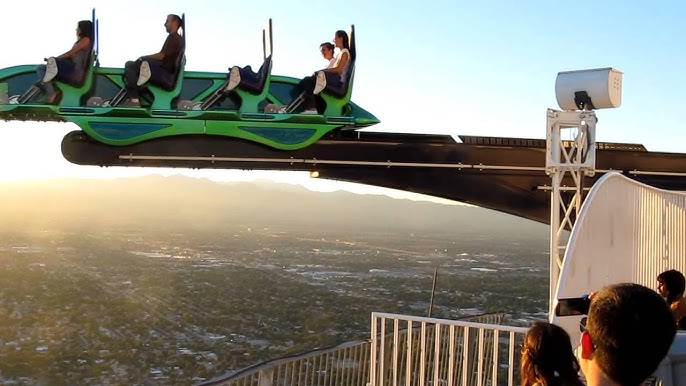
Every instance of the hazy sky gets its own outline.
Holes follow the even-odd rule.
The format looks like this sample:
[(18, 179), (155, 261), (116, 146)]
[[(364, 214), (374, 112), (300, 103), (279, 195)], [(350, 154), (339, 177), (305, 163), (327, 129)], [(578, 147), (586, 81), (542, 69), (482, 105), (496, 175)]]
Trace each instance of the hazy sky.
[[(270, 16), (274, 23), (274, 74), (304, 76), (323, 65), (317, 45), (333, 38), (334, 31), (356, 25), (358, 55), (353, 100), (383, 121), (372, 130), (409, 132), (545, 138), (545, 108), (557, 108), (554, 92), (555, 75), (560, 71), (613, 66), (624, 73), (623, 104), (620, 109), (600, 111), (597, 138), (602, 141), (642, 143), (651, 151), (683, 152), (686, 134), (681, 118), (685, 99), (684, 48), (686, 1), (582, 1), (570, 2), (540, 1), (323, 1), (129, 1), (15, 1), (3, 10), (4, 39), (0, 67), (42, 62), (44, 57), (63, 53), (73, 44), (76, 21), (89, 18), (94, 6), (100, 21), (100, 65), (121, 68), (125, 61), (160, 50), (165, 34), (163, 25), (166, 13), (187, 14), (187, 70), (224, 71), (231, 65), (261, 64), (261, 30)], [(73, 166), (61, 158), (59, 149), (61, 136), (77, 127), (67, 124), (1, 122), (0, 127), (0, 180), (67, 176), (102, 177), (158, 172), (154, 169), (140, 170)], [(305, 175), (296, 173), (216, 172), (202, 174), (218, 179), (239, 179), (268, 178), (298, 182), (309, 180)], [(316, 182), (321, 189), (345, 187)]]

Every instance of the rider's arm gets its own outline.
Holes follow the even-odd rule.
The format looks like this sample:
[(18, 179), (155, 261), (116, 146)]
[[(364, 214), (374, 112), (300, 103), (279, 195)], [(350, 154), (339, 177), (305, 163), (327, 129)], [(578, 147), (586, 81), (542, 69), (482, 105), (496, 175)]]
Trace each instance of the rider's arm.
[(347, 63), (349, 59), (349, 56), (347, 52), (344, 52), (340, 54), (342, 55), (342, 56), (339, 61), (337, 66), (330, 68), (323, 70), (327, 72), (332, 72), (337, 74), (341, 74)]
[(73, 57), (80, 51), (87, 48), (90, 44), (90, 38), (86, 37), (79, 39), (70, 50), (59, 56), (56, 58), (63, 59), (68, 59)]

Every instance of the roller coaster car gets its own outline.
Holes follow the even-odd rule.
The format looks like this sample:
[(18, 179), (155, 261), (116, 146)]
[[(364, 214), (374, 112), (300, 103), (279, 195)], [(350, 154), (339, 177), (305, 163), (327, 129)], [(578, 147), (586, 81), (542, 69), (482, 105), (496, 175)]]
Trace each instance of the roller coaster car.
[[(23, 104), (7, 104), (8, 95), (21, 95), (36, 82), (36, 65), (25, 65), (0, 69), (0, 120), (62, 121), (75, 123), (93, 140), (111, 145), (122, 146), (162, 137), (200, 134), (235, 137), (283, 150), (293, 150), (307, 147), (325, 135), (338, 130), (363, 128), (380, 122), (373, 115), (350, 101), (353, 80), (354, 60), (350, 65), (348, 81), (341, 89), (326, 88), (320, 95), (327, 105), (321, 114), (281, 114), (264, 108), (268, 106), (284, 106), (291, 102), (294, 88), (301, 79), (290, 77), (272, 75), (272, 33), (270, 19), (267, 30), (263, 32), (264, 62), (256, 73), (248, 67), (232, 67), (227, 74), (219, 73), (185, 71), (183, 54), (179, 59), (179, 72), (173, 87), (146, 84), (147, 92), (141, 93), (141, 107), (116, 106), (111, 103), (124, 87), (123, 68), (100, 67), (97, 60), (99, 48), (96, 35), (93, 54), (82, 86), (76, 86), (53, 80), (62, 95), (57, 104), (51, 104), (43, 98), (34, 98)], [(355, 30), (351, 27), (351, 53), (355, 52), (353, 36)], [(187, 24), (184, 20), (184, 48)]]

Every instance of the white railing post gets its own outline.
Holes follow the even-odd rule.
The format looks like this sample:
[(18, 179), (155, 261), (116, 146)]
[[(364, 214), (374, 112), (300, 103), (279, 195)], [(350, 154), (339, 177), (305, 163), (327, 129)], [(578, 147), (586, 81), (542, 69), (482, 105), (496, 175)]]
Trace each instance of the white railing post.
[(370, 372), (370, 386), (377, 386), (377, 379), (376, 372), (378, 364), (378, 358), (377, 354), (378, 340), (379, 340), (378, 335), (376, 318), (376, 314), (372, 312), (371, 321), (372, 324), (371, 329), (371, 339)]
[(269, 368), (271, 369), (266, 369), (259, 372), (259, 378), (258, 385), (261, 386), (272, 386), (273, 382), (274, 370), (273, 368)]
[[(372, 380), (375, 386), (420, 385), (432, 384), (436, 385), (493, 386), (497, 385), (500, 356), (507, 359), (509, 386), (515, 386), (514, 374), (517, 363), (514, 353), (520, 351), (514, 347), (524, 338), (527, 328), (455, 320), (451, 320), (382, 313), (375, 313), (373, 330), (378, 331), (380, 320), (387, 326), (386, 340), (380, 337), (373, 341), (371, 351), (379, 353), (380, 347), (373, 349), (374, 345), (386, 345), (385, 341), (393, 340), (393, 345), (386, 347), (387, 352), (383, 359), (377, 355), (375, 376)], [(508, 342), (499, 342), (500, 337), (510, 336)], [(383, 366), (380, 361), (387, 362)]]

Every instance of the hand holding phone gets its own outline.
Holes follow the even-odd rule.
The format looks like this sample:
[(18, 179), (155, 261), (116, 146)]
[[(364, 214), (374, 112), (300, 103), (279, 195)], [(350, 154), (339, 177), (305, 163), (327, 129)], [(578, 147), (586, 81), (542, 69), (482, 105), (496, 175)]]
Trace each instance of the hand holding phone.
[(567, 298), (559, 299), (555, 308), (555, 315), (558, 316), (585, 315), (587, 315), (589, 310), (590, 304), (590, 299), (589, 295), (585, 295), (575, 298)]

